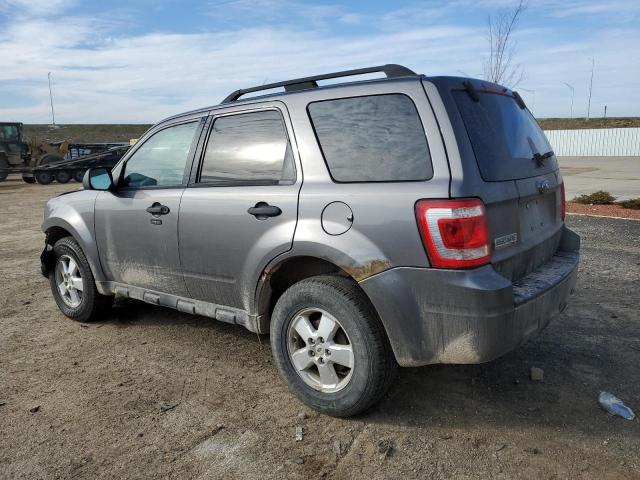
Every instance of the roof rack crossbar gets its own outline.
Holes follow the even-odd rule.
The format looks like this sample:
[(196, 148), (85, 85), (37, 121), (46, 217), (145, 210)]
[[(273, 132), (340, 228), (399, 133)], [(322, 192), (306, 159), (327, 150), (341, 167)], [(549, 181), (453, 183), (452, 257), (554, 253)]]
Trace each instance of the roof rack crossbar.
[(232, 102), (237, 100), (244, 94), (281, 87), (284, 87), (285, 91), (290, 92), (319, 87), (316, 81), (380, 72), (385, 74), (387, 78), (407, 76), (414, 76), (417, 74), (405, 66), (394, 64), (386, 64), (386, 65), (357, 69), (343, 71), (301, 78), (268, 84), (237, 90), (228, 95), (222, 102), (223, 104)]

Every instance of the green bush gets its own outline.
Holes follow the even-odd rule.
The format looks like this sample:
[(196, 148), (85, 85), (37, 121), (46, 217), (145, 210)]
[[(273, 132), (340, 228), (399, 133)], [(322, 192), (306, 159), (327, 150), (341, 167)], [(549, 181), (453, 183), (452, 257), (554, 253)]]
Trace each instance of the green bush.
[(616, 198), (608, 192), (604, 191), (598, 191), (591, 194), (585, 194), (578, 196), (573, 199), (574, 202), (583, 204), (587, 204), (604, 205), (613, 204)]
[(640, 209), (640, 198), (634, 198), (636, 199), (631, 199), (623, 201), (618, 202), (623, 208), (632, 209)]

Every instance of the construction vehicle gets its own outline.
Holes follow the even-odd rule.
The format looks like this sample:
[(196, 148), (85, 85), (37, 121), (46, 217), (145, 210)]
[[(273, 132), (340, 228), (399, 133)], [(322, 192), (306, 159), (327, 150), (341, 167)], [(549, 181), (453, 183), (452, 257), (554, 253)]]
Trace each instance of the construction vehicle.
[(39, 143), (35, 140), (30, 143), (23, 133), (23, 124), (16, 122), (0, 122), (0, 181), (5, 180), (9, 174), (20, 174), (26, 183), (38, 183), (46, 185), (54, 181), (61, 183), (66, 183), (72, 180), (81, 182), (86, 169), (98, 167), (111, 169), (130, 147), (130, 143), (71, 143), (67, 141), (51, 143)]
[(30, 156), (28, 143), (24, 139), (22, 131), (22, 123), (14, 123), (2, 122), (0, 125), (0, 181), (5, 180), (10, 172), (9, 170), (16, 167), (21, 166), (28, 160)]

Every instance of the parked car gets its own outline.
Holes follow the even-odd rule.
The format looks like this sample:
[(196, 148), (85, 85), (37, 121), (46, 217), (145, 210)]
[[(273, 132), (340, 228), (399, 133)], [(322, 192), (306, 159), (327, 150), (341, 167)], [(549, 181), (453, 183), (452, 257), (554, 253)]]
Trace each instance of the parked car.
[[(517, 93), (496, 84), (468, 78), (422, 76), (395, 64), (269, 84), (232, 93), (220, 105), (173, 116), (152, 127), (112, 170), (92, 169), (84, 177), (84, 189), (51, 199), (46, 205), (42, 230), (47, 234), (41, 272), (49, 278), (56, 303), (66, 316), (84, 323), (106, 314), (115, 294), (239, 325), (259, 334), (269, 333), (276, 366), (292, 391), (308, 406), (330, 415), (347, 416), (362, 412), (379, 400), (391, 385), (397, 366), (486, 362), (501, 356), (547, 326), (552, 317), (563, 310), (575, 286), (580, 244), (579, 237), (565, 226), (564, 188), (557, 161), (545, 136)], [(381, 71), (387, 78), (319, 86), (320, 81)], [(286, 92), (242, 99), (240, 97), (282, 86)]]

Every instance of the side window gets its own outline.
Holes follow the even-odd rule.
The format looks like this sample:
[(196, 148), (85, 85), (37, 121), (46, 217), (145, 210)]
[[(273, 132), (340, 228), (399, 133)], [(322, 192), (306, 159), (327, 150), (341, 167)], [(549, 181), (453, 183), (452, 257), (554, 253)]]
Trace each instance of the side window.
[(401, 94), (380, 95), (356, 97), (314, 102), (308, 105), (308, 112), (332, 178), (337, 182), (382, 182), (428, 180), (433, 176), (431, 159), (424, 130), (415, 106), (410, 98)]
[(220, 117), (216, 119), (213, 124), (204, 157), (199, 182), (204, 182), (224, 183), (291, 184), (295, 179), (295, 170), (293, 158), (284, 123), (280, 113), (274, 110), (260, 111)]
[(177, 125), (161, 130), (145, 141), (125, 164), (123, 181), (124, 186), (133, 187), (162, 186), (172, 186), (185, 184), (185, 169), (191, 147), (199, 121)]

